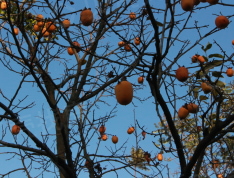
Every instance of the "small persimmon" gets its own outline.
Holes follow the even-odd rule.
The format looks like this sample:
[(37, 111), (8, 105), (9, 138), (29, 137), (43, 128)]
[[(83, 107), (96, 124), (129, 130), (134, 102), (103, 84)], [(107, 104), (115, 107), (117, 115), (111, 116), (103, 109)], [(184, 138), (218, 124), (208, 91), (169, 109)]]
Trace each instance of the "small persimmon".
[(99, 128), (99, 132), (102, 136), (103, 132), (104, 134), (106, 130), (106, 127), (103, 125), (102, 124)]
[(202, 82), (201, 85), (201, 87), (204, 93), (207, 94), (211, 92), (212, 90), (212, 86), (208, 84), (206, 83), (208, 82)]
[(183, 106), (179, 108), (178, 112), (178, 116), (181, 120), (186, 118), (189, 114), (189, 112), (187, 108), (187, 105), (183, 105)]
[(118, 137), (115, 135), (113, 135), (112, 137), (112, 141), (115, 145), (118, 141)]
[(36, 17), (36, 21), (38, 21), (38, 22), (43, 20), (44, 18), (44, 16), (42, 14), (38, 14)]
[(17, 35), (19, 34), (19, 29), (18, 28), (14, 28), (14, 34)]
[(118, 41), (118, 46), (121, 47), (122, 47), (126, 44), (125, 43), (124, 41), (120, 41), (119, 43)]
[(50, 21), (46, 23), (46, 27), (47, 31), (51, 33), (55, 31), (56, 29), (56, 28), (55, 24), (51, 21)]
[(20, 131), (20, 127), (17, 125), (13, 125), (12, 128), (11, 132), (13, 133), (11, 134), (17, 135)]
[(4, 1), (2, 1), (1, 4), (1, 6), (0, 6), (2, 10), (6, 10), (7, 8), (7, 3)]
[(233, 72), (234, 72), (232, 68), (231, 67), (227, 69), (226, 72), (226, 73), (228, 77), (232, 77), (233, 76)]
[(218, 28), (222, 29), (226, 28), (229, 24), (229, 19), (227, 17), (220, 15), (222, 16), (218, 16), (215, 20), (215, 23), (217, 27)]
[(33, 26), (33, 30), (36, 32), (39, 32), (41, 29), (41, 27), (36, 24)]
[(133, 12), (132, 11), (129, 15), (129, 17), (131, 20), (135, 20), (136, 18), (136, 14)]
[(163, 159), (163, 154), (162, 153), (158, 153), (157, 157), (158, 161), (162, 161)]
[(187, 106), (189, 113), (197, 113), (199, 110), (199, 106), (193, 103), (189, 103), (188, 105), (187, 103)]
[(138, 83), (141, 84), (144, 82), (144, 78), (145, 77), (141, 76), (139, 77), (138, 78)]
[(135, 45), (139, 45), (141, 42), (141, 41), (139, 37), (136, 37), (134, 40)]
[(66, 19), (62, 21), (63, 27), (65, 28), (69, 28), (70, 26), (70, 20)]
[(106, 134), (102, 134), (101, 137), (102, 140), (105, 141), (109, 138), (108, 137)]
[(131, 44), (125, 44), (124, 47), (124, 49), (128, 52), (132, 51), (132, 49), (130, 45)]
[(129, 127), (127, 131), (128, 134), (132, 134), (135, 130), (135, 128), (133, 127)]

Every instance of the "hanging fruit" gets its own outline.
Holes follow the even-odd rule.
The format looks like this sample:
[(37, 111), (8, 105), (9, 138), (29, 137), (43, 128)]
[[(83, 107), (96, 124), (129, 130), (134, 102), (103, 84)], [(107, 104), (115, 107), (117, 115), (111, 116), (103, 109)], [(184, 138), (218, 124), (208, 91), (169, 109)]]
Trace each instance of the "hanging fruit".
[(88, 26), (92, 24), (93, 20), (93, 14), (90, 8), (88, 9), (85, 8), (85, 9), (81, 11), (80, 15), (80, 19), (82, 23), (84, 26)]
[(162, 161), (163, 159), (163, 154), (162, 153), (158, 153), (157, 157), (158, 161)]
[(230, 66), (226, 71), (226, 73), (228, 77), (232, 77), (233, 76), (233, 72), (234, 72), (232, 68)]
[(181, 82), (185, 82), (188, 78), (189, 77), (188, 74), (188, 69), (183, 66), (184, 67), (179, 67), (176, 71), (176, 78)]
[(118, 137), (115, 135), (113, 135), (112, 137), (112, 141), (115, 145), (118, 141)]
[(132, 134), (135, 130), (135, 128), (133, 127), (129, 127), (127, 131), (128, 134)]
[(134, 40), (135, 45), (139, 45), (141, 42), (139, 37), (136, 37)]
[(18, 125), (14, 125), (13, 127), (12, 125), (12, 132), (11, 130), (12, 134), (17, 135), (20, 131), (20, 127)]
[(141, 84), (144, 82), (144, 76), (140, 76), (139, 78), (138, 76), (138, 83)]
[(101, 135), (105, 133), (106, 129), (107, 128), (103, 125), (102, 124), (99, 128), (99, 132)]
[(215, 20), (215, 23), (217, 27), (218, 28), (223, 29), (227, 27), (229, 25), (229, 21), (227, 17), (220, 15), (222, 16), (218, 16)]
[(102, 134), (101, 137), (102, 140), (105, 141), (109, 138), (108, 137), (106, 134)]
[(193, 0), (181, 0), (181, 6), (184, 11), (192, 11), (194, 6), (194, 4)]
[(189, 114), (189, 112), (187, 108), (187, 104), (183, 105), (178, 111), (178, 116), (181, 120), (186, 118)]
[(129, 82), (124, 78), (123, 78), (121, 82), (118, 83), (115, 87), (115, 92), (116, 98), (119, 104), (123, 105), (127, 105), (132, 102), (133, 96), (133, 88), (131, 83)]
[(133, 12), (132, 11), (129, 15), (129, 17), (131, 20), (135, 20), (136, 18), (136, 14)]
[(189, 103), (188, 105), (187, 103), (187, 106), (189, 113), (197, 113), (199, 110), (199, 106), (193, 103)]
[(208, 84), (206, 83), (208, 82), (202, 82), (201, 85), (201, 87), (204, 93), (207, 94), (211, 92), (212, 90), (212, 86)]
[(66, 19), (62, 21), (63, 27), (65, 28), (69, 28), (70, 26), (70, 20)]

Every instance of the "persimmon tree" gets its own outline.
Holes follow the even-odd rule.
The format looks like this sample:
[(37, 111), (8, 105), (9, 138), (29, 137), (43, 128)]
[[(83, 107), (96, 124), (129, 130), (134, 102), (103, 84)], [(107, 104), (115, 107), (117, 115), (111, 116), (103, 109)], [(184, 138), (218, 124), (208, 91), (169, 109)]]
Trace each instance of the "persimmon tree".
[[(168, 157), (178, 163), (180, 170), (177, 174), (182, 178), (193, 177), (205, 177), (214, 175), (225, 176), (231, 172), (233, 163), (232, 151), (233, 143), (233, 118), (232, 91), (233, 85), (229, 79), (225, 84), (221, 78), (227, 78), (225, 73), (228, 67), (232, 67), (233, 51), (228, 51), (219, 43), (217, 38), (218, 34), (231, 29), (233, 13), (229, 10), (234, 6), (233, 2), (224, 0), (217, 2), (209, 1), (202, 3), (195, 1), (186, 5), (186, 1), (166, 0), (158, 2), (127, 0), (118, 1), (110, 0), (100, 0), (94, 1), (94, 5), (90, 2), (91, 12), (82, 1), (80, 5), (75, 1), (66, 0), (44, 1), (17, 1), (7, 0), (1, 2), (1, 67), (3, 72), (1, 82), (5, 84), (1, 87), (1, 138), (0, 143), (6, 155), (12, 155), (7, 160), (22, 162), (22, 167), (13, 168), (7, 172), (1, 173), (3, 177), (20, 171), (29, 177), (48, 176), (67, 177), (72, 178), (86, 175), (92, 178), (97, 177), (119, 177), (123, 172), (134, 177), (138, 174), (143, 177), (167, 177), (172, 170), (167, 167), (171, 162), (162, 161), (153, 156), (157, 153), (167, 153)], [(148, 101), (156, 108), (150, 113), (154, 113), (150, 122), (142, 124), (135, 114), (134, 125), (138, 130), (133, 130), (136, 141), (135, 146), (130, 145), (128, 139), (120, 145), (113, 147), (102, 147), (103, 142), (115, 134), (103, 128), (116, 116), (116, 112), (124, 108), (116, 102), (114, 89), (119, 81), (126, 79), (133, 84), (133, 101), (126, 107), (133, 108)], [(192, 111), (182, 119), (178, 119), (178, 110), (183, 104), (186, 111), (191, 103), (195, 103), (199, 108)], [(210, 15), (213, 20), (203, 22), (198, 17), (201, 13)], [(183, 76), (180, 81), (175, 71), (182, 66), (188, 70), (188, 75), (185, 71), (180, 72)], [(17, 134), (11, 135), (11, 127), (14, 125), (19, 126), (21, 131)], [(225, 22), (215, 22), (216, 17), (221, 15), (226, 17)], [(156, 130), (146, 130), (147, 126), (158, 122)], [(203, 93), (202, 81), (212, 89)], [(151, 91), (143, 96), (137, 96), (136, 93), (147, 90)], [(40, 124), (40, 129), (34, 129), (31, 124)], [(29, 119), (23, 117), (29, 112), (33, 116)], [(218, 8), (225, 11), (221, 13), (212, 8)], [(48, 126), (48, 114), (52, 119)], [(115, 136), (114, 144), (118, 143)], [(147, 106), (140, 109), (147, 110)], [(146, 151), (145, 145), (149, 146)]]

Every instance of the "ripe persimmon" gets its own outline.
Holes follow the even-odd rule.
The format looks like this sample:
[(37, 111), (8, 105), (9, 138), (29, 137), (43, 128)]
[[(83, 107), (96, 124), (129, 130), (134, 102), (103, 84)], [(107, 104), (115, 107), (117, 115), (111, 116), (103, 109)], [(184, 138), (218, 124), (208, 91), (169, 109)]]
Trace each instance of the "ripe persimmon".
[(142, 84), (144, 82), (144, 78), (145, 77), (141, 76), (139, 77), (138, 78), (138, 83)]
[(13, 125), (12, 128), (11, 132), (13, 133), (11, 134), (17, 135), (20, 131), (20, 127), (17, 125)]
[(229, 19), (227, 17), (220, 15), (222, 16), (218, 16), (215, 20), (215, 23), (218, 28), (222, 29), (226, 28), (229, 24)]
[(70, 20), (66, 19), (62, 21), (63, 27), (65, 28), (69, 28), (70, 26)]
[(135, 45), (139, 45), (141, 42), (139, 37), (136, 37), (134, 40)]
[(187, 106), (189, 113), (197, 113), (199, 110), (199, 106), (193, 103), (189, 103), (188, 105), (187, 103)]
[(126, 44), (125, 43), (124, 41), (120, 41), (119, 43), (118, 41), (118, 46), (122, 47)]
[(158, 153), (157, 157), (158, 161), (162, 161), (163, 159), (163, 154), (162, 153)]
[(103, 132), (104, 134), (106, 130), (106, 127), (103, 125), (102, 124), (99, 128), (99, 132), (102, 136)]
[(132, 11), (129, 15), (129, 17), (131, 20), (135, 20), (136, 18), (136, 14), (133, 12)]
[(234, 45), (234, 40), (232, 40), (232, 45)]
[(14, 34), (17, 35), (19, 34), (19, 29), (18, 28), (14, 28)]
[(47, 22), (46, 23), (46, 27), (47, 31), (51, 33), (55, 31), (56, 29), (56, 28), (55, 24), (51, 21)]
[(200, 63), (204, 63), (206, 61), (204, 57), (200, 55), (197, 55), (197, 59)]
[(7, 3), (4, 1), (2, 1), (0, 7), (2, 10), (6, 10), (7, 8)]
[(208, 84), (206, 83), (208, 82), (202, 82), (201, 85), (201, 87), (204, 93), (207, 94), (211, 92), (212, 90), (212, 86)]
[(112, 141), (115, 145), (118, 141), (118, 137), (115, 135), (113, 135), (112, 137)]
[(128, 52), (132, 51), (132, 49), (130, 45), (131, 44), (125, 44), (124, 47), (124, 49)]
[(194, 1), (192, 0), (181, 0), (181, 6), (184, 11), (192, 11), (194, 6)]
[(176, 75), (175, 75), (178, 80), (182, 82), (185, 82), (188, 78), (189, 77), (188, 74), (188, 69), (183, 66), (184, 67), (179, 67), (176, 71)]
[(109, 138), (108, 137), (106, 134), (102, 134), (101, 137), (102, 140), (105, 141)]
[(228, 77), (232, 77), (233, 76), (233, 72), (234, 72), (232, 68), (230, 66), (226, 71), (226, 73)]
[(36, 32), (39, 32), (41, 29), (41, 27), (36, 24), (33, 26), (33, 30)]
[(127, 131), (128, 134), (132, 134), (135, 130), (135, 128), (133, 127), (129, 127)]
[(189, 114), (189, 112), (187, 108), (187, 105), (186, 104), (184, 105), (183, 106), (179, 108), (178, 112), (178, 116), (181, 120), (186, 118)]
[(44, 18), (45, 17), (41, 14), (38, 14), (36, 17), (36, 21), (38, 22), (43, 20)]
[(124, 80), (120, 82), (115, 86), (115, 92), (116, 98), (119, 104), (123, 105), (127, 105), (132, 102), (133, 96), (133, 88), (131, 83), (125, 80)]

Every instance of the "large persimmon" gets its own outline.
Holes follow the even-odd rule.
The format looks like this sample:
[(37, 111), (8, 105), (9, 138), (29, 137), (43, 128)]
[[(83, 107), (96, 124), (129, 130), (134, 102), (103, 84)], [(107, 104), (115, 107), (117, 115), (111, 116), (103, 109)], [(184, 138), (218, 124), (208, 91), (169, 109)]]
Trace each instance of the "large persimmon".
[(181, 6), (184, 11), (192, 11), (194, 6), (194, 1), (192, 0), (181, 0)]
[(189, 72), (188, 74), (188, 69), (183, 66), (184, 67), (179, 67), (176, 71), (176, 75), (175, 75), (178, 80), (182, 82), (184, 82), (188, 79), (189, 75), (188, 77)]
[(229, 19), (227, 17), (220, 15), (222, 16), (218, 16), (215, 20), (215, 23), (218, 28), (222, 29), (226, 28), (229, 24)]
[(187, 105), (183, 105), (180, 109), (179, 107), (178, 114), (178, 116), (181, 120), (186, 118), (189, 114), (189, 112), (187, 108)]
[(93, 14), (90, 8), (88, 9), (81, 10), (83, 11), (80, 13), (80, 19), (82, 23), (84, 26), (88, 26), (92, 24), (93, 20)]
[(234, 72), (232, 68), (230, 66), (226, 71), (226, 73), (228, 77), (232, 77)]
[(116, 98), (119, 104), (123, 105), (127, 105), (132, 102), (133, 96), (133, 88), (131, 83), (125, 80), (124, 80), (120, 82), (115, 86), (115, 92)]
[(190, 104), (187, 104), (188, 111), (191, 113), (197, 113), (199, 110), (199, 106), (193, 103), (188, 103)]

